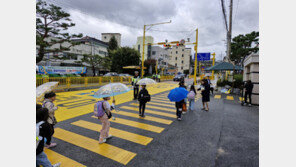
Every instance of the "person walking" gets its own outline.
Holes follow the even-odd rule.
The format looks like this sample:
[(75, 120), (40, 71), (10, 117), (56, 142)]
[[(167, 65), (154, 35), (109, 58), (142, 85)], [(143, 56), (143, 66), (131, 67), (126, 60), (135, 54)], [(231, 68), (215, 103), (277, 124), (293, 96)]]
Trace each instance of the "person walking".
[(150, 96), (148, 90), (146, 88), (146, 84), (142, 84), (142, 86), (141, 84), (142, 88), (140, 92), (138, 97), (139, 105), (139, 116), (144, 117), (145, 117), (144, 113), (145, 111), (145, 107), (147, 102), (150, 101)]
[(134, 89), (134, 100), (136, 100), (138, 96), (139, 90), (139, 85), (137, 83), (140, 79), (139, 72), (137, 71), (135, 71), (135, 74), (133, 78), (132, 79), (132, 83), (131, 83)]
[(42, 106), (38, 104), (36, 106), (36, 166), (38, 167), (41, 165), (44, 167), (58, 167), (62, 164), (60, 163), (59, 163), (52, 165), (47, 156), (44, 152), (44, 144), (45, 138), (48, 140), (50, 140), (51, 136), (51, 126), (47, 121), (47, 120), (49, 116), (48, 109), (46, 108), (42, 108)]
[[(181, 101), (183, 101), (182, 108), (182, 114), (186, 114), (186, 111), (183, 110), (183, 106), (184, 104), (186, 109), (187, 103), (187, 98), (186, 98)], [(179, 87), (182, 87), (186, 89), (187, 91), (187, 86), (186, 88), (185, 84), (183, 79), (181, 82), (180, 80)]]
[(189, 102), (189, 109), (190, 111), (194, 111), (195, 99), (196, 95), (196, 91), (194, 85), (191, 85), (190, 90), (187, 97)]
[(248, 96), (249, 98), (249, 105), (250, 107), (252, 102), (251, 95), (252, 97), (253, 83), (252, 84), (251, 80), (248, 80), (245, 85), (244, 87), (245, 89), (245, 94), (244, 101), (245, 99), (245, 104), (248, 104), (247, 101)]
[(115, 107), (115, 101), (113, 98), (113, 102), (111, 106), (108, 101), (108, 100), (112, 99), (109, 97), (105, 97), (104, 96), (103, 101), (98, 101), (94, 106), (94, 113), (100, 114), (101, 111), (102, 113), (102, 114), (98, 116), (99, 115), (94, 115), (99, 117), (97, 118), (101, 121), (102, 125), (102, 129), (100, 130), (99, 143), (100, 144), (105, 143), (107, 139), (111, 138), (112, 136), (113, 135), (109, 134), (110, 124), (109, 118), (113, 117), (112, 116), (111, 109), (112, 111)]
[[(179, 121), (183, 120), (181, 118), (183, 109), (183, 105), (186, 104), (184, 99), (178, 102), (175, 102), (176, 112), (177, 120)], [(186, 89), (186, 85), (185, 87), (184, 82), (181, 81), (179, 84), (179, 87), (182, 87)]]
[(46, 99), (44, 99), (42, 107), (48, 109), (49, 116), (47, 120), (47, 121), (50, 125), (51, 129), (51, 138), (48, 138), (50, 139), (46, 141), (46, 145), (45, 147), (49, 148), (54, 147), (58, 144), (54, 143), (51, 143), (52, 137), (54, 133), (54, 127), (56, 123), (57, 125), (57, 121), (55, 117), (55, 111), (59, 108), (52, 103), (56, 100), (56, 94), (53, 92), (48, 92), (50, 93), (46, 93), (44, 97)]
[[(201, 88), (197, 89), (200, 90), (201, 90), (202, 100), (203, 108), (201, 109), (207, 111), (209, 110), (208, 103), (210, 100), (210, 87), (207, 81), (207, 79), (203, 79), (201, 82)], [(205, 107), (206, 105), (206, 109)]]

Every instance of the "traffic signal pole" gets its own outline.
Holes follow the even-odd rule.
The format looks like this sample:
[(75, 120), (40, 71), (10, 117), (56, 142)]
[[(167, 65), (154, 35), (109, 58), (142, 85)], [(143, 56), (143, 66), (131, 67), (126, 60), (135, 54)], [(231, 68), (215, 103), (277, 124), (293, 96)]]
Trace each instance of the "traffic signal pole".
[[(213, 67), (215, 64), (215, 54), (216, 56), (215, 52), (211, 55), (213, 55), (212, 64)], [(214, 70), (212, 70), (212, 81), (214, 78)]]
[(198, 37), (198, 29), (196, 29), (196, 40), (194, 50), (195, 48), (195, 61), (194, 76), (194, 85), (198, 84), (197, 83), (196, 74), (197, 76), (197, 51)]

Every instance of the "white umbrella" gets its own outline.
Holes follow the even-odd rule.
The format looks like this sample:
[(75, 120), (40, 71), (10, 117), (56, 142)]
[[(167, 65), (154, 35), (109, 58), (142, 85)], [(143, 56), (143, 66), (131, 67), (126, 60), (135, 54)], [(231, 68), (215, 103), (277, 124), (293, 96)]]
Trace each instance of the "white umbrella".
[(152, 79), (148, 78), (144, 78), (140, 80), (137, 82), (137, 84), (142, 85), (156, 84), (156, 82)]
[(53, 90), (56, 86), (57, 88), (58, 82), (48, 82), (46, 83), (45, 83), (41, 85), (36, 88), (36, 100), (40, 102), (43, 101), (44, 97), (44, 94), (49, 92)]
[(130, 90), (125, 84), (119, 83), (112, 83), (105, 85), (100, 88), (99, 89), (97, 92), (96, 91), (93, 97), (98, 98), (108, 97), (117, 95), (125, 93), (129, 91)]

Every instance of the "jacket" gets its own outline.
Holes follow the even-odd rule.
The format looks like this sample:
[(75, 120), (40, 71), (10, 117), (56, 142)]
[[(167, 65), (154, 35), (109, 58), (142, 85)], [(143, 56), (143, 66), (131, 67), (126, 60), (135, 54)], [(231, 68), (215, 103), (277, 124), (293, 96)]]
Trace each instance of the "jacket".
[(47, 121), (49, 124), (54, 124), (55, 116), (54, 118), (55, 112), (58, 108), (55, 106), (54, 107), (54, 103), (49, 99), (45, 99), (43, 102), (43, 105), (42, 106), (48, 109), (49, 115), (49, 117)]
[(38, 146), (37, 147), (36, 151), (36, 155), (41, 154), (39, 153), (43, 152), (44, 144), (44, 138), (48, 139), (46, 140), (48, 141), (51, 137), (52, 130), (48, 122), (46, 122), (40, 125), (39, 135), (43, 137), (41, 141), (40, 141)]
[(245, 91), (249, 93), (252, 93), (253, 85), (253, 83), (248, 83), (248, 81), (245, 85)]
[(143, 97), (149, 94), (146, 88), (142, 89), (141, 90), (139, 93), (138, 97), (138, 101), (146, 103), (148, 101)]
[(132, 83), (131, 84), (136, 87), (140, 86), (136, 83), (140, 80), (140, 76), (134, 76), (132, 79)]

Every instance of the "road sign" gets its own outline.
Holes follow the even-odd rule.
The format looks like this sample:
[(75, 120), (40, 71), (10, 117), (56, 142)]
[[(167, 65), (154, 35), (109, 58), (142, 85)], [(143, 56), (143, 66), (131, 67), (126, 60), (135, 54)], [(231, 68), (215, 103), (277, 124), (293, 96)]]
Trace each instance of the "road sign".
[(179, 42), (181, 45), (185, 44), (185, 40), (183, 39)]
[(210, 55), (212, 54), (208, 53), (198, 53), (197, 56), (197, 60), (200, 61), (205, 61), (210, 60)]

